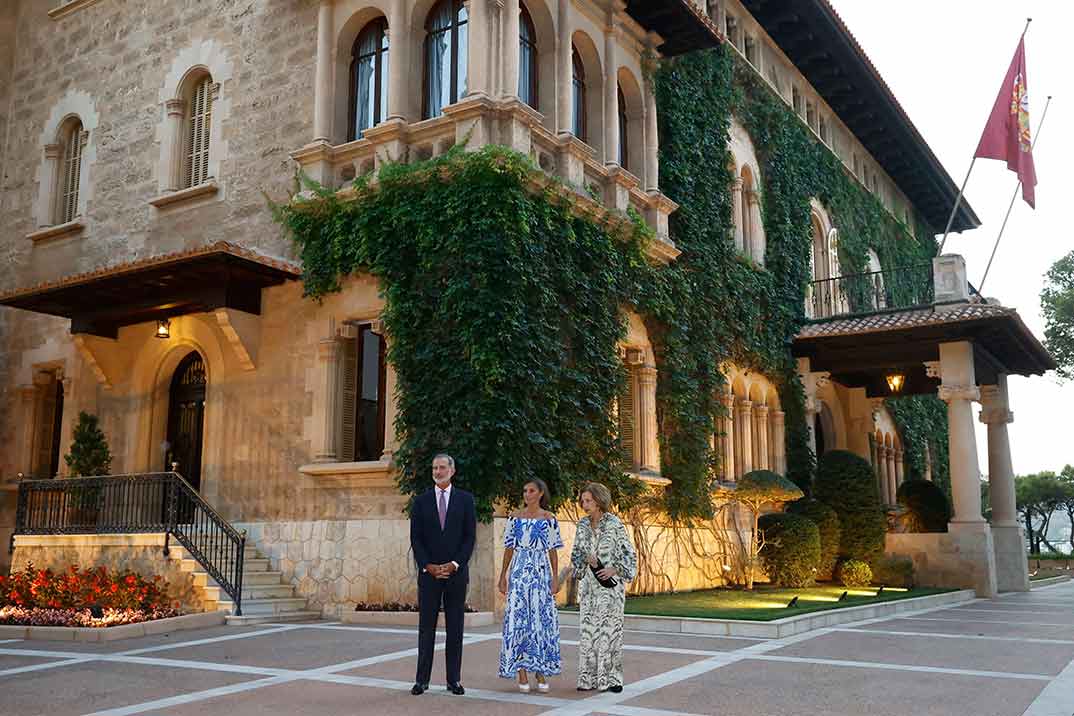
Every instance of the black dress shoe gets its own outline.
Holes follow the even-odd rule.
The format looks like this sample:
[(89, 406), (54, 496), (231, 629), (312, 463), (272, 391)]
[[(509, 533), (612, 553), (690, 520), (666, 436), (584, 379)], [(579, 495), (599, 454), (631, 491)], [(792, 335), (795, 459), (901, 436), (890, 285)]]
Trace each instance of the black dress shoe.
[(420, 695), (424, 693), (428, 688), (428, 684), (415, 683), (411, 690), (412, 695)]
[(608, 687), (607, 691), (614, 693), (620, 693), (624, 690), (622, 685), (613, 685)]
[(446, 687), (448, 691), (455, 695), (465, 695), (465, 690), (461, 683), (449, 683)]

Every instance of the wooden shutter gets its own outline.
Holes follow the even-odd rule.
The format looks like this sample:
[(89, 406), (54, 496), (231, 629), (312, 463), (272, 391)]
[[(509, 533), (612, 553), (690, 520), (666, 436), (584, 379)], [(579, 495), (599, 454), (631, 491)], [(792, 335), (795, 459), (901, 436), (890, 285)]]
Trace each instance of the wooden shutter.
[(64, 146), (63, 165), (61, 169), (61, 174), (58, 223), (66, 223), (72, 221), (77, 214), (80, 183), (80, 177), (81, 163), (84, 140), (81, 123), (75, 123), (67, 137)]
[[(346, 462), (355, 460), (357, 417), (358, 361), (358, 335), (348, 335), (342, 339), (340, 363), (340, 417), (339, 460)], [(357, 334), (357, 331), (351, 330), (346, 333)]]
[(187, 132), (186, 169), (184, 179), (185, 187), (192, 187), (204, 183), (208, 177), (209, 146), (212, 109), (212, 79), (206, 75), (195, 87), (188, 105), (189, 113)]
[(618, 398), (618, 427), (621, 455), (626, 464), (632, 468), (636, 466), (635, 453), (636, 434), (635, 415), (635, 381), (633, 368), (628, 363), (627, 368), (627, 380)]

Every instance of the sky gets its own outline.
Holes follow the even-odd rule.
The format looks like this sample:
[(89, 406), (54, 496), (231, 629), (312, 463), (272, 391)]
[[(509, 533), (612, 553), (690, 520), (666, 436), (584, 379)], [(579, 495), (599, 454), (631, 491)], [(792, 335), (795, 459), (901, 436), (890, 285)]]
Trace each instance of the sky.
[[(1048, 94), (1054, 95), (1033, 153), (1037, 176), (1036, 211), (1018, 197), (982, 292), (1017, 310), (1028, 327), (1042, 341), (1044, 330), (1039, 297), (1046, 271), (1057, 259), (1074, 250), (1074, 235), (1066, 218), (1071, 214), (1070, 172), (1074, 167), (1074, 49), (1069, 30), (1074, 24), (1074, 3), (1067, 0), (904, 0), (898, 3), (879, 3), (874, 0), (830, 0), (957, 186), (963, 179), (1028, 17), (1034, 18), (1025, 37), (1031, 126), (1035, 137)], [(1074, 382), (1062, 383), (1054, 374), (1025, 378), (1013, 376), (1008, 381), (1014, 421), (1009, 427), (1014, 473), (1027, 474), (1074, 464), (1074, 440), (1070, 412), (1074, 405)], [(943, 252), (964, 255), (970, 282), (978, 287), (1018, 179), (1000, 160), (977, 160), (969, 180), (965, 195), (983, 224), (977, 230), (951, 235)], [(981, 472), (987, 473), (986, 425), (976, 423)]]

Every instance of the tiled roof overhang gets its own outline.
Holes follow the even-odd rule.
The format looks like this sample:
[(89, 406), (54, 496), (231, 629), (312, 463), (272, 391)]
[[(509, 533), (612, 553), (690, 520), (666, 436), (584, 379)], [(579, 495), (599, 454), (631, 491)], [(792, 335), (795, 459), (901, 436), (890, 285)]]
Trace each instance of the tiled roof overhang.
[(665, 43), (656, 49), (665, 57), (680, 55), (690, 51), (715, 47), (721, 42), (721, 35), (713, 22), (690, 0), (625, 0), (626, 12), (642, 27), (661, 36)]
[(973, 343), (977, 383), (983, 385), (995, 383), (998, 374), (1037, 375), (1055, 369), (1055, 362), (1013, 309), (992, 304), (972, 303), (963, 305), (896, 311), (810, 323), (803, 327), (794, 341), (792, 351), (796, 357), (809, 357), (812, 371), (828, 371), (839, 383), (852, 387), (865, 387), (871, 396), (887, 397), (884, 374), (897, 370), (907, 376), (906, 394), (934, 392), (940, 382), (925, 375), (924, 362), (938, 360), (940, 343), (967, 341)]
[(71, 333), (84, 333), (115, 338), (120, 327), (184, 314), (231, 308), (260, 315), (262, 288), (299, 278), (302, 272), (297, 266), (226, 242), (219, 242), (183, 251), (119, 264), (0, 294), (0, 305), (71, 319)]
[[(742, 0), (743, 4), (793, 63), (892, 178), (936, 233), (943, 230), (958, 193), (958, 187), (942, 166), (852, 34), (827, 0)], [(976, 228), (981, 222), (964, 199), (952, 223), (954, 232)]]

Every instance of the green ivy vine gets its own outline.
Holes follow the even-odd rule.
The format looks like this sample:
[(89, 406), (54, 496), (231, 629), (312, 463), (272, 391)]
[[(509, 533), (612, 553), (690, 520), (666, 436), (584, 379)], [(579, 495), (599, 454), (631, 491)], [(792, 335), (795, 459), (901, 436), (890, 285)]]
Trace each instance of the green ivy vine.
[[(658, 363), (657, 407), (662, 475), (672, 480), (661, 505), (673, 522), (684, 522), (712, 515), (711, 486), (717, 459), (709, 445), (723, 407), (718, 399), (726, 383), (720, 367), (729, 362), (766, 374), (779, 389), (786, 420), (788, 476), (808, 491), (815, 463), (805, 418), (804, 393), (789, 346), (805, 320), (803, 306), (810, 270), (810, 198), (820, 199), (840, 228), (843, 273), (863, 270), (870, 247), (888, 267), (927, 260), (936, 249), (931, 241), (917, 242), (843, 167), (757, 76), (720, 47), (660, 63), (651, 76), (660, 118), (661, 188), (681, 206), (670, 218), (670, 234), (682, 255), (668, 266), (651, 266), (643, 250), (652, 236), (639, 220), (625, 239), (592, 220), (576, 216), (561, 192), (534, 192), (531, 177), (542, 172), (529, 159), (500, 146), (467, 153), (459, 147), (429, 162), (384, 165), (375, 182), (361, 176), (347, 198), (313, 184), (314, 199), (273, 206), (277, 218), (291, 233), (302, 257), (306, 295), (317, 299), (340, 289), (346, 276), (365, 271), (377, 277), (385, 300), (384, 321), (391, 337), (388, 357), (397, 374), (398, 481), (405, 494), (426, 489), (430, 456), (443, 449), (457, 456), (460, 484), (474, 491), (484, 519), (498, 501), (517, 502), (522, 484), (533, 476), (547, 481), (557, 506), (573, 498), (580, 484), (592, 479), (610, 484), (624, 508), (643, 492), (640, 482), (625, 474), (609, 409), (626, 378), (616, 348), (625, 335), (625, 310), (635, 310), (645, 323)], [(733, 115), (747, 128), (758, 151), (767, 249), (764, 269), (738, 254), (733, 241), (730, 156), (726, 140)], [(946, 449), (925, 400), (919, 408), (896, 411), (913, 464), (908, 435), (926, 435)]]

